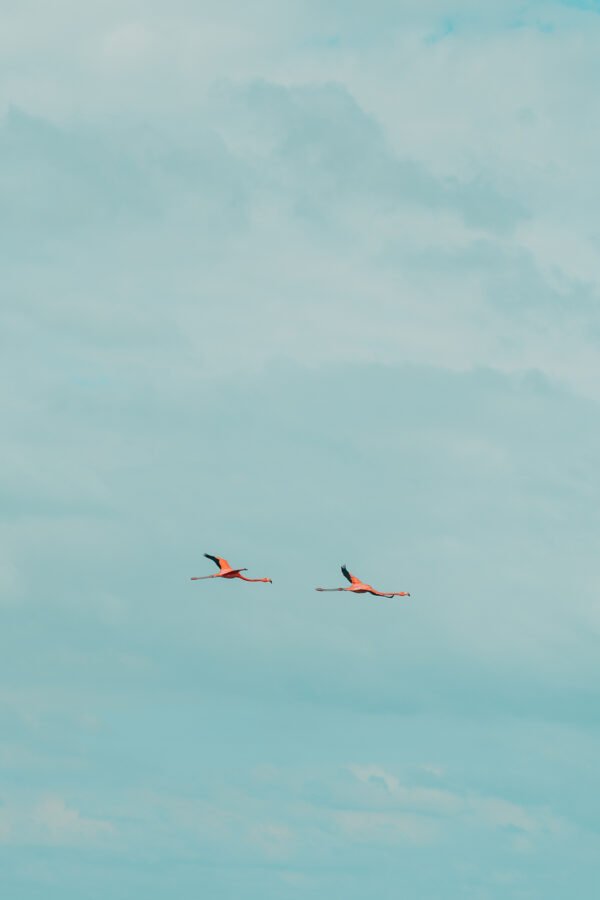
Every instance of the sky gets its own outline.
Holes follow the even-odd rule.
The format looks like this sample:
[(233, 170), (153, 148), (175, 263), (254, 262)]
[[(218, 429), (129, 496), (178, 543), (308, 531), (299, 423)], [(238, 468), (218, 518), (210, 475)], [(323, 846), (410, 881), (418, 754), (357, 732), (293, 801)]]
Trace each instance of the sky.
[[(0, 204), (2, 428), (0, 528), (0, 890), (9, 900), (197, 900), (398, 900), (550, 900), (593, 896), (600, 850), (599, 696), (600, 322), (600, 127), (600, 2), (347, 0), (90, 1), (22, 2), (0, 8)], [(411, 591), (410, 599), (315, 593), (314, 586), (340, 586), (340, 564), (382, 589)], [(213, 570), (203, 553), (219, 554), (273, 585), (190, 581)]]

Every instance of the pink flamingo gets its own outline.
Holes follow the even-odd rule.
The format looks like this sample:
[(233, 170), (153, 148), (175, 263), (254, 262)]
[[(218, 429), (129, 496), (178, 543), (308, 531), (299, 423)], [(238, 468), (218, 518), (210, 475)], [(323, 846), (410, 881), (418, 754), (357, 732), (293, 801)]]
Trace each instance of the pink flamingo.
[(349, 587), (343, 587), (328, 589), (317, 587), (316, 590), (321, 592), (328, 591), (348, 591), (356, 593), (367, 593), (378, 596), (389, 598), (396, 596), (410, 596), (409, 592), (389, 592), (387, 593), (378, 591), (371, 586), (361, 581), (355, 576), (350, 573), (345, 565), (341, 565), (341, 570), (346, 579), (351, 583)]
[(203, 580), (211, 578), (223, 578), (230, 579), (237, 578), (249, 582), (259, 582), (272, 583), (271, 578), (247, 578), (240, 573), (247, 570), (246, 568), (236, 569), (232, 568), (227, 560), (205, 553), (204, 556), (214, 561), (219, 568), (219, 572), (206, 576), (192, 577), (191, 580)]

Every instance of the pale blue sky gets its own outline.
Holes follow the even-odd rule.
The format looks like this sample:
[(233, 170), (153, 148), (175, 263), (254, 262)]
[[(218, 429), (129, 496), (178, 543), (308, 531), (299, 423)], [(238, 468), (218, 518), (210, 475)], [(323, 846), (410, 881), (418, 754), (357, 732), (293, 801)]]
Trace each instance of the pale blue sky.
[[(0, 893), (11, 900), (198, 900), (365, 900), (560, 900), (594, 895), (600, 849), (598, 689), (599, 378), (600, 26), (597, 3), (425, 2), (88, 2), (62, 0), (51, 7), (29, 1), (0, 11), (0, 189), (3, 417), (0, 579)], [(373, 584), (412, 593), (410, 602), (314, 593), (315, 584), (340, 585), (342, 562)], [(188, 581), (212, 570), (203, 551), (223, 555), (274, 585)]]

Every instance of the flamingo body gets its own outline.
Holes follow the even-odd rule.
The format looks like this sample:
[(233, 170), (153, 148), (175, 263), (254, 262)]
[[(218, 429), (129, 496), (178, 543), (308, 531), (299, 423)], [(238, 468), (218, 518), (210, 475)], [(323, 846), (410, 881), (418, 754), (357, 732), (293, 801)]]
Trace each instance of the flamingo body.
[(382, 592), (377, 590), (369, 584), (363, 582), (351, 573), (344, 564), (341, 569), (343, 575), (351, 584), (347, 587), (342, 587), (329, 589), (318, 587), (315, 589), (320, 592), (343, 591), (363, 594), (368, 593), (375, 596), (379, 596), (389, 598), (396, 596), (410, 596), (410, 592)]
[(205, 553), (204, 556), (212, 560), (219, 568), (219, 572), (206, 576), (200, 576), (192, 577), (191, 580), (203, 580), (211, 578), (222, 578), (231, 579), (238, 578), (241, 580), (249, 582), (259, 582), (272, 583), (271, 578), (248, 578), (240, 574), (247, 568), (240, 568), (234, 569), (226, 559)]

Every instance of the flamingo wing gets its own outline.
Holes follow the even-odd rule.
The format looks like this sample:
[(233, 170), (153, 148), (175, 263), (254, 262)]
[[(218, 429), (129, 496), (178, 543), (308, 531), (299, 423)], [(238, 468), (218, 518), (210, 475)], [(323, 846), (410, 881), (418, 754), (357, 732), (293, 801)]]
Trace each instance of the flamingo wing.
[(342, 565), (341, 568), (342, 573), (347, 580), (353, 584), (359, 583), (359, 579), (355, 576), (350, 573), (346, 566), (347, 565)]
[(214, 556), (210, 554), (205, 553), (204, 556), (214, 561), (220, 570), (231, 569), (230, 565), (225, 559)]

